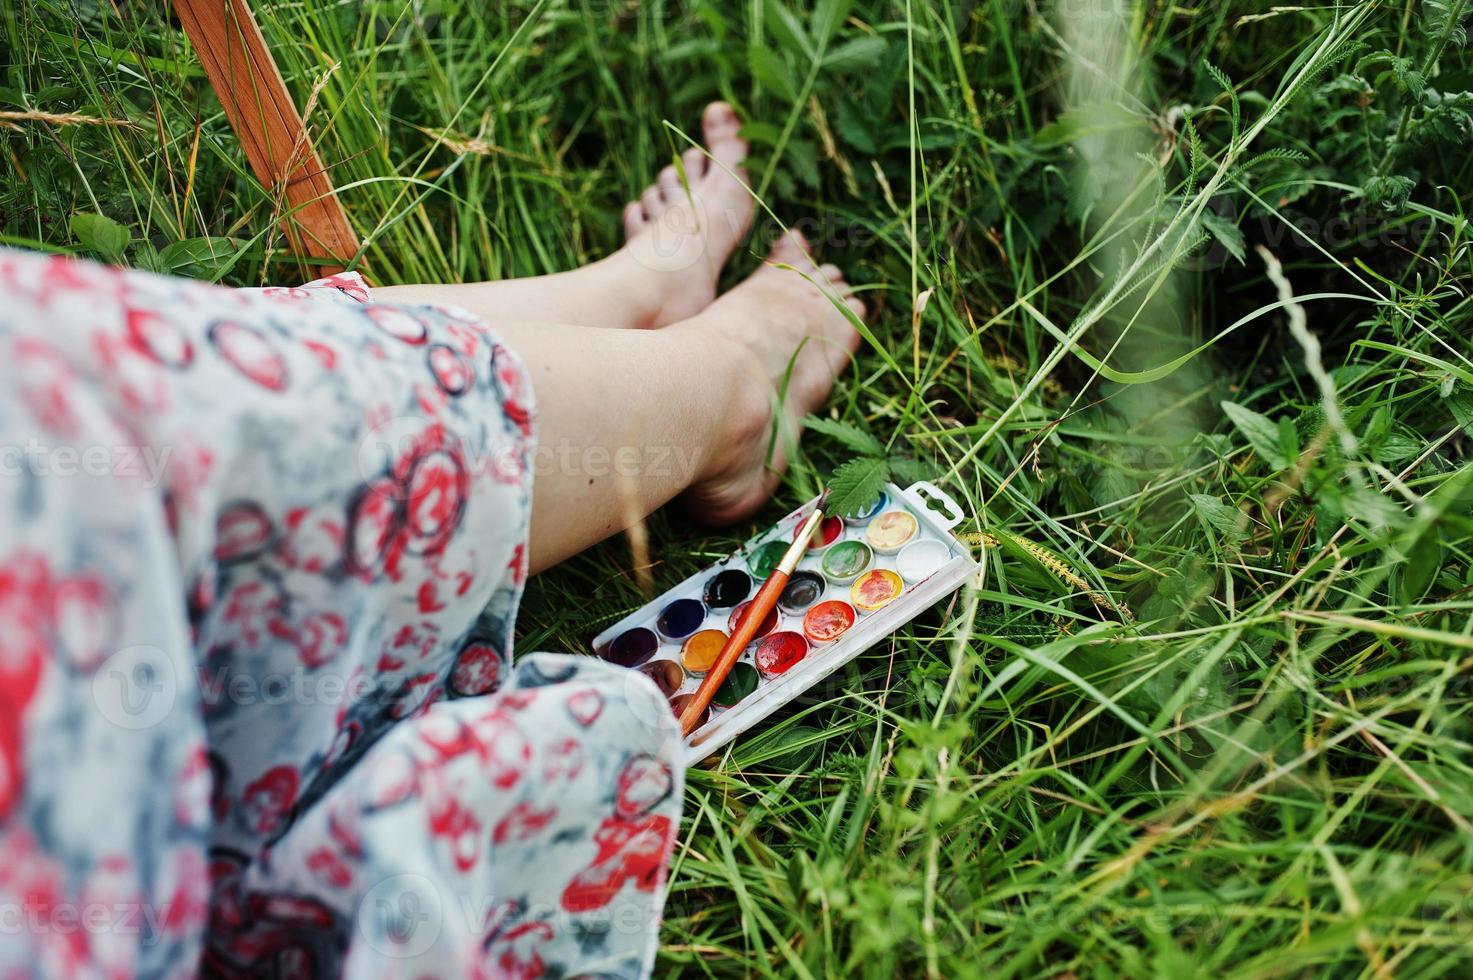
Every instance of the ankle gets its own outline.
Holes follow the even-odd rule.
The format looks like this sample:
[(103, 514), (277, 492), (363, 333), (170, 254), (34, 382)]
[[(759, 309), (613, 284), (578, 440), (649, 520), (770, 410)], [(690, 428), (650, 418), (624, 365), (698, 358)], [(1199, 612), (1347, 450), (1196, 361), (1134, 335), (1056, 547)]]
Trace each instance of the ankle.
[(696, 483), (718, 480), (750, 469), (754, 453), (762, 453), (771, 434), (774, 406), (772, 385), (757, 354), (746, 344), (736, 338), (741, 324), (732, 323), (718, 313), (709, 311), (661, 330), (675, 341), (689, 346), (691, 362), (703, 365), (701, 386), (705, 401), (717, 415), (715, 441), (696, 477)]
[(657, 324), (663, 300), (658, 282), (627, 253), (627, 248), (623, 248), (578, 270), (574, 273), (582, 277), (576, 287), (586, 295), (601, 297), (601, 304), (620, 311), (619, 321), (624, 325), (643, 329), (652, 327)]
[(647, 326), (662, 327), (699, 315), (715, 298), (716, 275), (720, 262), (714, 264), (704, 236), (656, 228), (644, 232), (607, 259), (609, 269), (618, 282), (612, 284), (640, 306), (648, 320)]

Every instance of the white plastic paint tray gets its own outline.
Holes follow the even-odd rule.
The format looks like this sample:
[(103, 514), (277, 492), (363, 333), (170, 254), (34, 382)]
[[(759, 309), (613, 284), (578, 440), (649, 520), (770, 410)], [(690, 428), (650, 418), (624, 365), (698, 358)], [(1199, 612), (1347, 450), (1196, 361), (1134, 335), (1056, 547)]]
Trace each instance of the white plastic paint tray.
[[(929, 546), (940, 561), (914, 581), (905, 580), (902, 594), (873, 612), (860, 612), (854, 625), (830, 643), (810, 646), (805, 656), (783, 674), (759, 680), (755, 690), (730, 708), (713, 708), (711, 718), (688, 737), (688, 764), (698, 763), (959, 588), (979, 568), (969, 549), (950, 532), (964, 517), (952, 499), (929, 482), (918, 482), (903, 490), (887, 483), (888, 504), (880, 511), (904, 510), (917, 520), (917, 532), (910, 542), (930, 540), (945, 546), (944, 559), (934, 545)], [(729, 568), (749, 573), (754, 581), (747, 598), (754, 596), (763, 579), (746, 564), (760, 546), (771, 541), (791, 542), (800, 522), (810, 513), (816, 501), (809, 501), (754, 538), (736, 553), (701, 570), (600, 633), (592, 642), (594, 653), (603, 653), (619, 635), (642, 626), (655, 632), (659, 646), (651, 657), (631, 670), (662, 660), (681, 662), (684, 639), (666, 639), (655, 626), (661, 611), (675, 600), (691, 598), (701, 601), (708, 581)], [(696, 631), (711, 628), (727, 630), (733, 607), (713, 609), (703, 603), (705, 618)], [(813, 604), (834, 598), (851, 602), (851, 587), (824, 576), (824, 588)], [(803, 613), (780, 611), (776, 631), (791, 630), (803, 634)], [(846, 521), (840, 540), (865, 540), (869, 522), (853, 524)], [(822, 575), (823, 554), (809, 551), (797, 568)], [(900, 554), (874, 554), (873, 567), (898, 571)], [(696, 690), (701, 679), (688, 673), (671, 698)], [(744, 651), (739, 662), (754, 666), (755, 643)]]

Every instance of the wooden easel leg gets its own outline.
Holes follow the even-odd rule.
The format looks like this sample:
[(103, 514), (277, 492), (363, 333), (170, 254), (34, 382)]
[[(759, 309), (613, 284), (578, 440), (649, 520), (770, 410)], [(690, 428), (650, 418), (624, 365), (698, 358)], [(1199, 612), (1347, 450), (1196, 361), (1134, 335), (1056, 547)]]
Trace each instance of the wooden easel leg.
[(247, 0), (174, 0), (176, 11), (260, 183), (284, 194), (283, 211), (293, 212), (283, 219), (283, 228), (294, 253), (330, 262), (313, 270), (321, 275), (341, 271), (358, 251), (358, 241), (250, 9)]

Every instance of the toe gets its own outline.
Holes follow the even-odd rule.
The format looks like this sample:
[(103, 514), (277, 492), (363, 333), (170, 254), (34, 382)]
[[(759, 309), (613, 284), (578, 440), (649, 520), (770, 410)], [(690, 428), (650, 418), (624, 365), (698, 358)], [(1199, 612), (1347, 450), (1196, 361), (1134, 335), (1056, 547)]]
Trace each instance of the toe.
[(658, 175), (656, 185), (662, 197), (667, 203), (676, 200), (683, 195), (679, 171), (672, 165), (662, 169)]
[(705, 175), (707, 166), (707, 158), (705, 153), (701, 148), (691, 147), (682, 154), (681, 160), (688, 182), (697, 180)]
[(700, 184), (698, 191), (706, 211), (713, 254), (725, 258), (749, 230), (754, 210), (753, 199), (746, 183), (746, 173), (741, 165), (747, 156), (748, 143), (739, 136), (741, 121), (728, 103), (718, 102), (708, 106), (703, 116), (702, 127), (706, 150), (700, 163)]
[(746, 157), (748, 150), (748, 143), (738, 135), (741, 125), (740, 120), (731, 106), (723, 102), (716, 102), (708, 106), (703, 117), (703, 131), (705, 143), (716, 162), (729, 171), (736, 171)]
[(658, 186), (653, 185), (646, 189), (640, 201), (646, 218), (651, 221), (656, 220), (665, 208)]
[(707, 105), (703, 113), (702, 124), (704, 136), (708, 146), (723, 140), (735, 138), (740, 127), (740, 120), (732, 106), (724, 101), (717, 101)]
[(808, 244), (806, 238), (799, 232), (790, 230), (781, 235), (770, 250), (769, 257), (770, 261), (800, 267), (807, 261)]
[(822, 282), (817, 262), (812, 253), (811, 247), (806, 238), (800, 234), (795, 233), (797, 250), (787, 261), (799, 271), (815, 281)]
[(632, 201), (627, 204), (623, 210), (622, 215), (623, 226), (627, 237), (633, 237), (641, 232), (647, 224), (642, 206), (639, 201)]
[(818, 267), (818, 281), (842, 295), (847, 295), (851, 288), (844, 279), (842, 271), (835, 264), (827, 263)]

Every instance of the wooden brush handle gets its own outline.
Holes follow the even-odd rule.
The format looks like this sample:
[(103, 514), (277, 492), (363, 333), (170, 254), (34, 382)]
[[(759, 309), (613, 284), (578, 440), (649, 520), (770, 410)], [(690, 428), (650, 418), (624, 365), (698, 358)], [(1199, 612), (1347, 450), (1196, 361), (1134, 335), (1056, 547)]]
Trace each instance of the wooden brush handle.
[(710, 703), (716, 692), (746, 648), (751, 643), (762, 623), (775, 606), (778, 597), (786, 586), (789, 578), (787, 573), (780, 570), (774, 572), (764, 583), (748, 606), (746, 612), (688, 703), (680, 721), (683, 733), (689, 735)]

